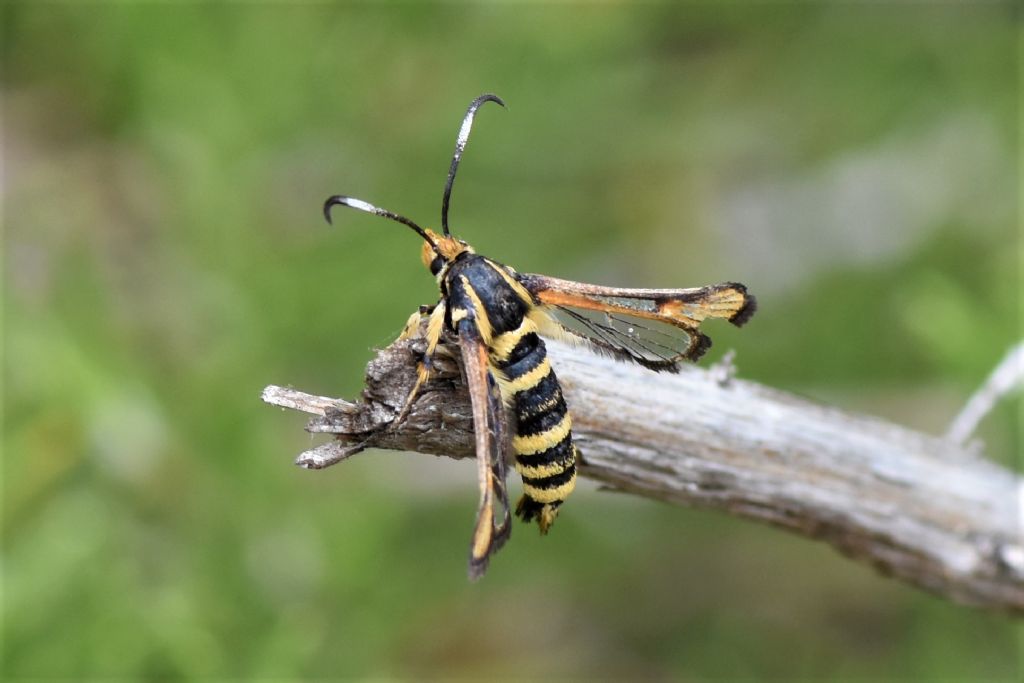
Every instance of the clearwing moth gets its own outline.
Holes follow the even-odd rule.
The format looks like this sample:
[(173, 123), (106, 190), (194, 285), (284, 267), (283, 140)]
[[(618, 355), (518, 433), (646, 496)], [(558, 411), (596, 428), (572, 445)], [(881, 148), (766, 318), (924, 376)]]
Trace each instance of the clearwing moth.
[(732, 282), (689, 289), (634, 289), (607, 287), (525, 273), (481, 255), (449, 231), (448, 214), (452, 185), (478, 109), (488, 101), (505, 106), (498, 96), (486, 93), (472, 101), (462, 121), (444, 189), (441, 216), (441, 234), (421, 227), (409, 219), (350, 196), (334, 195), (324, 203), (324, 215), (330, 223), (332, 206), (341, 205), (401, 222), (424, 239), (420, 258), (439, 283), (440, 299), (434, 306), (425, 306), (411, 316), (400, 338), (416, 335), (426, 316), (426, 349), (415, 386), (397, 420), (402, 419), (431, 371), (431, 360), (442, 337), (457, 342), (463, 372), (472, 403), (480, 498), (470, 546), (469, 575), (475, 580), (484, 574), (490, 558), (511, 535), (511, 512), (505, 485), (506, 453), (511, 450), (524, 492), (514, 511), (525, 522), (536, 521), (542, 534), (547, 534), (561, 506), (574, 489), (580, 453), (572, 439), (572, 421), (541, 335), (585, 346), (595, 351), (657, 371), (676, 372), (682, 360), (696, 361), (712, 343), (698, 328), (706, 318), (722, 318), (739, 327), (756, 311), (756, 301), (743, 284)]

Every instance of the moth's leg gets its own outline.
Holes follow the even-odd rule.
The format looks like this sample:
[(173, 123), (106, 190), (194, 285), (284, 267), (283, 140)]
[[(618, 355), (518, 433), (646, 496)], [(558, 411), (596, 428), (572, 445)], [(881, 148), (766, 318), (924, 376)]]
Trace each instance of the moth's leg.
[(445, 315), (445, 305), (443, 301), (434, 306), (421, 306), (419, 310), (410, 317), (405, 329), (399, 339), (412, 338), (418, 330), (421, 319), (425, 315), (429, 315), (426, 333), (427, 347), (424, 353), (423, 360), (418, 364), (417, 379), (402, 408), (391, 424), (398, 425), (406, 418), (420, 390), (429, 378), (432, 371), (432, 358), (441, 337)]
[(436, 309), (437, 305), (420, 305), (418, 310), (410, 315), (402, 332), (399, 336), (396, 341), (398, 341), (415, 338), (418, 334), (420, 324), (423, 318), (430, 315)]

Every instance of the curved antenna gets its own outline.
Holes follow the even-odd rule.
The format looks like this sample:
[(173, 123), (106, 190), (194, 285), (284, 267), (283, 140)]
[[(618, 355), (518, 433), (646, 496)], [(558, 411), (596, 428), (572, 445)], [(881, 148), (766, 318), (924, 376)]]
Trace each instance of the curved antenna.
[(425, 230), (409, 219), (385, 209), (380, 208), (361, 200), (343, 195), (334, 195), (327, 199), (323, 208), (324, 216), (328, 223), (332, 224), (331, 213), (332, 206), (342, 205), (379, 216), (384, 217), (403, 224), (415, 231), (437, 252), (437, 246), (433, 239), (427, 234)]
[(505, 103), (497, 95), (487, 93), (480, 96), (473, 100), (469, 106), (461, 125), (457, 138), (454, 152), (444, 190), (442, 205), (442, 227), (444, 235), (450, 235), (448, 224), (448, 212), (452, 188), (460, 160), (465, 149), (476, 112), (485, 102), (492, 101), (505, 108)]

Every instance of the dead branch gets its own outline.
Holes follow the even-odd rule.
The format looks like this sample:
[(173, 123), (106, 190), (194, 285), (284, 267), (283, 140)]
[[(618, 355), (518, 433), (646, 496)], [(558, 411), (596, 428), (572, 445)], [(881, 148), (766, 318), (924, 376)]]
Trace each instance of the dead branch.
[[(820, 405), (750, 382), (732, 379), (731, 374), (687, 367), (678, 375), (657, 374), (548, 341), (552, 361), (574, 417), (574, 435), (585, 459), (580, 473), (615, 489), (682, 505), (718, 509), (825, 541), (847, 556), (918, 587), (959, 602), (1018, 613), (1024, 612), (1024, 545), (1021, 534), (1021, 478), (993, 463), (974, 456), (954, 441), (929, 436), (877, 419)], [(325, 467), (368, 447), (408, 450), (457, 458), (473, 457), (472, 414), (457, 364), (449, 357), (438, 362), (439, 373), (426, 385), (405, 421), (389, 428), (413, 384), (422, 341), (401, 341), (380, 352), (367, 368), (366, 387), (359, 402), (320, 397), (271, 385), (264, 390), (263, 401), (313, 414), (307, 430), (332, 434), (337, 438), (300, 455), (296, 463), (309, 468)]]

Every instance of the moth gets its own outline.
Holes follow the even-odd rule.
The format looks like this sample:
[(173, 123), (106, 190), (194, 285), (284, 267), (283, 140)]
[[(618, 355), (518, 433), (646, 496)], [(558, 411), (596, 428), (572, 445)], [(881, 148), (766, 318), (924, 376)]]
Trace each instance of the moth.
[(426, 317), (426, 349), (414, 387), (398, 419), (403, 417), (432, 370), (432, 359), (442, 338), (457, 341), (463, 374), (471, 396), (480, 496), (470, 547), (469, 578), (482, 577), (490, 558), (511, 535), (511, 517), (505, 481), (507, 451), (511, 451), (515, 468), (522, 479), (523, 491), (514, 513), (527, 523), (535, 521), (545, 535), (575, 486), (581, 455), (572, 438), (572, 418), (547, 354), (542, 335), (584, 346), (594, 351), (659, 372), (676, 372), (682, 360), (696, 361), (712, 343), (698, 328), (707, 318), (722, 318), (739, 327), (750, 319), (757, 303), (742, 284), (732, 282), (690, 289), (631, 289), (600, 286), (534, 274), (526, 274), (478, 253), (469, 244), (449, 233), (448, 214), (452, 187), (478, 109), (487, 101), (506, 106), (497, 95), (485, 94), (473, 100), (462, 121), (443, 192), (440, 235), (398, 214), (349, 196), (333, 195), (324, 204), (324, 216), (330, 224), (332, 207), (340, 205), (380, 216), (407, 226), (422, 238), (421, 260), (437, 280), (441, 297), (435, 305), (422, 307), (410, 317), (400, 338), (414, 336)]

